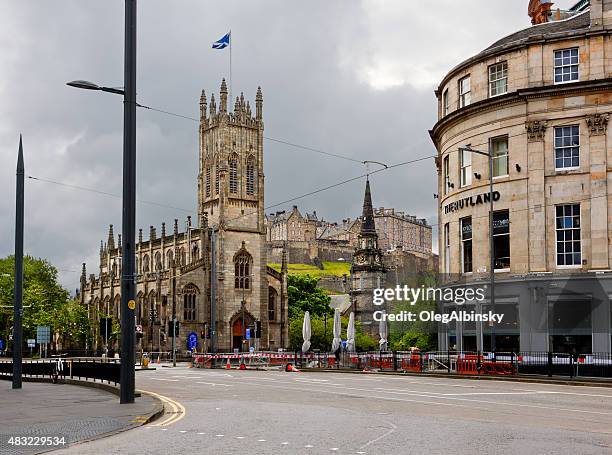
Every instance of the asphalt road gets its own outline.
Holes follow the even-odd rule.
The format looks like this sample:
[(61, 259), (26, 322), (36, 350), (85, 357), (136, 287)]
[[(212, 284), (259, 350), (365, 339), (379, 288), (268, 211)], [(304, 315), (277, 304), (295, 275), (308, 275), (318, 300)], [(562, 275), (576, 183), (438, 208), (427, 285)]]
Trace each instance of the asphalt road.
[(358, 374), (264, 371), (208, 370), (177, 367), (137, 373), (137, 387), (169, 398), (167, 415), (149, 425), (113, 436), (55, 452), (78, 454), (307, 454), (559, 454), (612, 454), (612, 388), (600, 388), (504, 382)]

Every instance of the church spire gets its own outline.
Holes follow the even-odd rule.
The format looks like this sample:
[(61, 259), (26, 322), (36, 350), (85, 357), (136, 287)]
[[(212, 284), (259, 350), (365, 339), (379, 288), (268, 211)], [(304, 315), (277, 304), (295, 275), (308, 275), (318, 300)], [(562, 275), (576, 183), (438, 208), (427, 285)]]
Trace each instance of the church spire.
[(360, 235), (376, 235), (374, 216), (370, 186), (369, 177), (366, 181), (366, 185), (364, 198), (362, 215), (361, 222), (361, 226)]

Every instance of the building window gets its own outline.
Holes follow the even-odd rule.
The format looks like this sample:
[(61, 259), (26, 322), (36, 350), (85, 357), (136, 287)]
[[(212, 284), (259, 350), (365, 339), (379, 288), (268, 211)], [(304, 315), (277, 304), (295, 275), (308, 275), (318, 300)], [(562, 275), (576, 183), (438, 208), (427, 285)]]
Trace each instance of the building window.
[(183, 292), (183, 304), (184, 316), (183, 321), (196, 321), (196, 298), (197, 290), (192, 285), (186, 287)]
[(173, 252), (172, 250), (168, 250), (166, 255), (167, 259), (167, 268), (168, 268), (172, 267), (173, 263)]
[(443, 187), (444, 185), (443, 191), (444, 196), (448, 193), (450, 185), (450, 180), (449, 173), (450, 169), (449, 164), (449, 158), (448, 154), (445, 158), (444, 156), (443, 165)]
[(496, 138), (491, 140), (491, 152), (493, 156), (493, 177), (507, 176), (509, 171), (508, 170), (508, 136), (504, 137)]
[(579, 80), (579, 48), (571, 48), (554, 51), (554, 77), (555, 83), (562, 83), (575, 81)]
[(493, 97), (507, 93), (508, 69), (507, 62), (503, 62), (496, 64), (489, 66), (489, 96)]
[(143, 273), (148, 273), (150, 270), (150, 260), (148, 255), (145, 255), (143, 259)]
[(493, 219), (494, 264), (495, 270), (504, 270), (510, 268), (510, 234), (509, 211), (507, 210), (494, 212)]
[(235, 289), (250, 289), (250, 267), (252, 258), (246, 251), (242, 251), (234, 258), (235, 270)]
[(472, 181), (472, 171), (471, 156), (471, 152), (467, 150), (460, 150), (461, 182), (462, 187), (470, 185)]
[(251, 155), (248, 160), (247, 166), (246, 185), (246, 189), (247, 195), (255, 195), (255, 176), (254, 163), (254, 159)]
[(556, 224), (557, 266), (580, 266), (582, 259), (581, 252), (580, 211), (580, 204), (556, 205)]
[(580, 133), (578, 124), (571, 126), (555, 127), (555, 166), (557, 170), (579, 168), (580, 144)]
[(461, 245), (462, 269), (462, 273), (471, 273), (473, 270), (472, 265), (472, 221), (471, 217), (469, 217), (460, 219), (461, 235)]
[(459, 80), (459, 108), (465, 107), (471, 103), (471, 90), (470, 75)]
[(450, 263), (451, 259), (450, 252), (450, 225), (451, 224), (447, 223), (444, 226), (444, 236), (445, 254), (444, 258), (445, 262), (445, 272), (446, 274), (450, 274)]
[(215, 191), (217, 195), (219, 194), (220, 182), (220, 172), (219, 167), (217, 164), (215, 172), (216, 176), (215, 185)]
[(163, 269), (162, 258), (161, 254), (159, 251), (155, 253), (155, 271), (160, 271)]
[(449, 112), (450, 108), (449, 101), (449, 93), (448, 88), (444, 91), (443, 96), (443, 114), (441, 115), (446, 116)]
[(236, 156), (231, 156), (229, 163), (229, 191), (234, 194), (238, 192), (238, 161)]
[(209, 165), (207, 163), (206, 167), (205, 184), (205, 193), (206, 197), (210, 197), (211, 195), (211, 169)]
[(277, 292), (274, 288), (270, 287), (269, 290), (268, 312), (268, 320), (270, 321), (274, 321), (275, 319), (275, 308)]

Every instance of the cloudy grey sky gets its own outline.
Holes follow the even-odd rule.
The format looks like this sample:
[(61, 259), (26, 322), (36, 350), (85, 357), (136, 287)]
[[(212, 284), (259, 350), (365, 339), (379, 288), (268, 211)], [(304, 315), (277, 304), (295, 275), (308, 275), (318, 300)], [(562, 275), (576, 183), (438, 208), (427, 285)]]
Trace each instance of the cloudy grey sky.
[[(436, 101), (432, 90), (449, 69), (502, 36), (529, 25), (526, 0), (480, 0), (436, 0), (321, 0), (302, 2), (282, 0), (225, 1), (145, 0), (139, 2), (138, 27), (138, 102), (189, 116), (197, 116), (200, 90), (217, 93), (221, 78), (228, 76), (228, 51), (211, 50), (211, 44), (231, 28), (233, 36), (233, 91), (253, 100), (258, 84), (264, 92), (264, 117), (267, 136), (357, 158), (383, 161), (391, 164), (436, 153), (427, 133), (436, 120)], [(15, 165), (19, 133), (23, 133), (27, 175), (121, 195), (122, 101), (119, 96), (73, 89), (64, 85), (68, 80), (85, 79), (111, 86), (123, 85), (123, 0), (2, 0), (0, 7), (0, 204), (0, 256), (13, 253)], [(77, 286), (81, 262), (87, 262), (89, 273), (97, 270), (99, 241), (106, 238), (109, 223), (120, 233), (121, 199), (26, 179), (26, 253), (50, 259), (61, 271), (61, 282), (72, 290)], [(149, 111), (138, 110), (138, 198), (196, 211), (197, 123)], [(269, 142), (265, 143), (266, 206), (363, 173), (360, 165)], [(435, 222), (435, 165), (431, 160), (376, 175), (371, 181), (375, 206), (395, 207)], [(300, 209), (313, 210), (330, 220), (359, 214), (364, 182), (359, 181), (297, 201)], [(148, 233), (148, 226), (185, 218), (188, 211), (139, 204), (137, 222)], [(565, 8), (573, 1), (564, 0), (556, 5)]]

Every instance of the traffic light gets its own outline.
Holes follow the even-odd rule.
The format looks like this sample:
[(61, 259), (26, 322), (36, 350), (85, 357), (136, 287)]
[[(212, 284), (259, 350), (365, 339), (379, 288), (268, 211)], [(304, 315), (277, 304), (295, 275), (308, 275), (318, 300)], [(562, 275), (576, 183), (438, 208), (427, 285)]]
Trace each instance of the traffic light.
[(179, 336), (179, 323), (180, 322), (176, 321), (175, 330), (173, 330), (174, 321), (170, 320), (168, 323), (168, 336), (170, 337)]
[(108, 337), (110, 337), (112, 333), (112, 318), (100, 318), (100, 336), (106, 341), (108, 341)]

